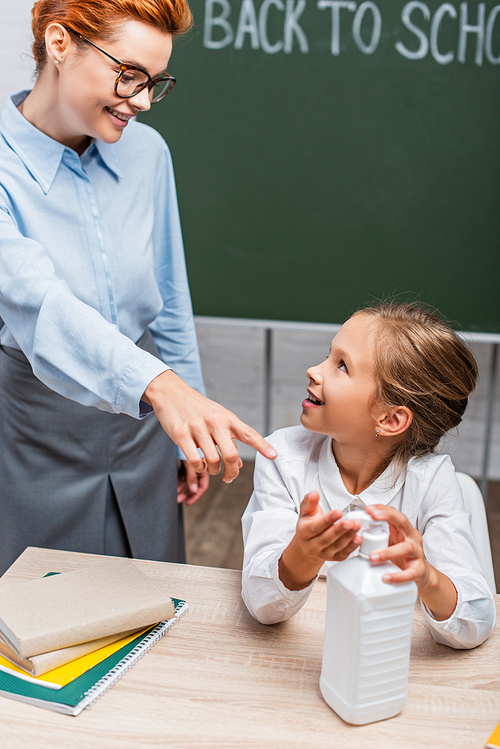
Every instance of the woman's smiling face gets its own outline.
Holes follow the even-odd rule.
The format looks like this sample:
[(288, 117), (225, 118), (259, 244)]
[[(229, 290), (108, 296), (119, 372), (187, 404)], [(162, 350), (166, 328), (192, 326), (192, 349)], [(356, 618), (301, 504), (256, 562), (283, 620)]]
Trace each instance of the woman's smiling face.
[[(69, 140), (83, 144), (92, 137), (109, 144), (118, 141), (129, 120), (139, 112), (150, 109), (150, 96), (147, 87), (130, 99), (119, 98), (114, 91), (115, 82), (120, 70), (118, 65), (101, 52), (90, 45), (82, 48), (69, 36), (69, 46), (61, 53), (57, 69), (59, 112), (61, 119), (60, 126), (65, 132), (65, 144), (70, 145)], [(153, 78), (165, 71), (171, 54), (172, 46), (172, 37), (150, 25), (133, 19), (127, 19), (116, 26), (116, 36), (110, 41), (101, 43), (96, 38), (95, 42), (108, 53), (122, 62), (141, 67)], [(76, 150), (82, 149), (71, 145)]]
[(331, 436), (339, 443), (359, 443), (375, 438), (376, 421), (373, 406), (376, 394), (376, 384), (372, 341), (373, 325), (367, 317), (359, 314), (347, 320), (333, 340), (329, 356), (324, 362), (306, 371), (310, 382), (308, 389), (309, 398), (303, 401), (301, 421), (304, 427), (311, 431)]

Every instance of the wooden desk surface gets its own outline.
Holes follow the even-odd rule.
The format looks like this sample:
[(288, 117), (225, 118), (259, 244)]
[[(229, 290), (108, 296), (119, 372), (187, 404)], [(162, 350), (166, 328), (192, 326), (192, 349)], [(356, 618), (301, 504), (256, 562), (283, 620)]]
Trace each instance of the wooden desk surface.
[[(500, 719), (500, 630), (499, 625), (484, 645), (472, 651), (456, 651), (433, 642), (418, 607), (415, 612), (407, 704), (401, 714), (390, 720), (357, 727), (346, 724), (324, 703), (319, 690), (327, 583), (319, 580), (305, 608), (290, 621), (269, 627), (258, 624), (248, 613), (240, 597), (240, 571), (142, 561), (135, 563), (150, 578), (168, 587), (172, 596), (187, 599), (191, 611), (109, 691), (77, 717), (66, 716), (0, 697), (0, 746), (4, 749), (141, 749), (150, 747), (207, 749), (225, 747), (270, 749), (295, 747), (303, 749), (350, 749), (354, 747), (376, 749), (439, 747), (481, 749)], [(64, 571), (101, 562), (103, 557), (29, 548), (4, 577), (14, 582), (42, 576), (49, 571)], [(500, 595), (495, 598), (500, 615)]]

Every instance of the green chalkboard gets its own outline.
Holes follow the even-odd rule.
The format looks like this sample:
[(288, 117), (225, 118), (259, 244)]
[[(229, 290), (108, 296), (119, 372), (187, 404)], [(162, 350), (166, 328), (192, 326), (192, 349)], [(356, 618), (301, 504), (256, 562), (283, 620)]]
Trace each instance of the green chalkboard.
[(373, 299), (408, 293), (438, 307), (445, 316), (471, 331), (500, 332), (500, 6), (492, 2), (338, 2), (334, 0), (192, 0), (195, 26), (188, 36), (175, 42), (169, 70), (179, 81), (173, 93), (140, 118), (158, 129), (167, 140), (173, 156), (195, 314), (205, 315), (341, 323), (351, 311)]

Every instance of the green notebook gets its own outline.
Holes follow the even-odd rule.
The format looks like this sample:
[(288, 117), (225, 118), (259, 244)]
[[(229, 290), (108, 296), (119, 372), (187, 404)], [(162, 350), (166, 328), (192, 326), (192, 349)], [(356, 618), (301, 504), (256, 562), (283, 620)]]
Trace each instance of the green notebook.
[(175, 609), (175, 616), (156, 625), (113, 654), (60, 689), (56, 690), (28, 682), (12, 674), (0, 671), (0, 695), (66, 714), (75, 716), (99, 697), (123, 676), (135, 662), (143, 656), (189, 609), (185, 601), (173, 598)]

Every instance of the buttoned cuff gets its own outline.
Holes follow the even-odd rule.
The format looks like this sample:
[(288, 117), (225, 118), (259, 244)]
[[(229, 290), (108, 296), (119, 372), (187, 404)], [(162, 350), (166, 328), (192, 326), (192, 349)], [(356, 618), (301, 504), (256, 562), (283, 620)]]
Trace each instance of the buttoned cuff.
[(115, 410), (120, 413), (125, 413), (135, 418), (143, 418), (153, 411), (153, 408), (143, 401), (141, 399), (148, 385), (158, 376), (171, 368), (156, 357), (136, 346), (135, 355), (124, 375), (117, 394), (115, 405)]

